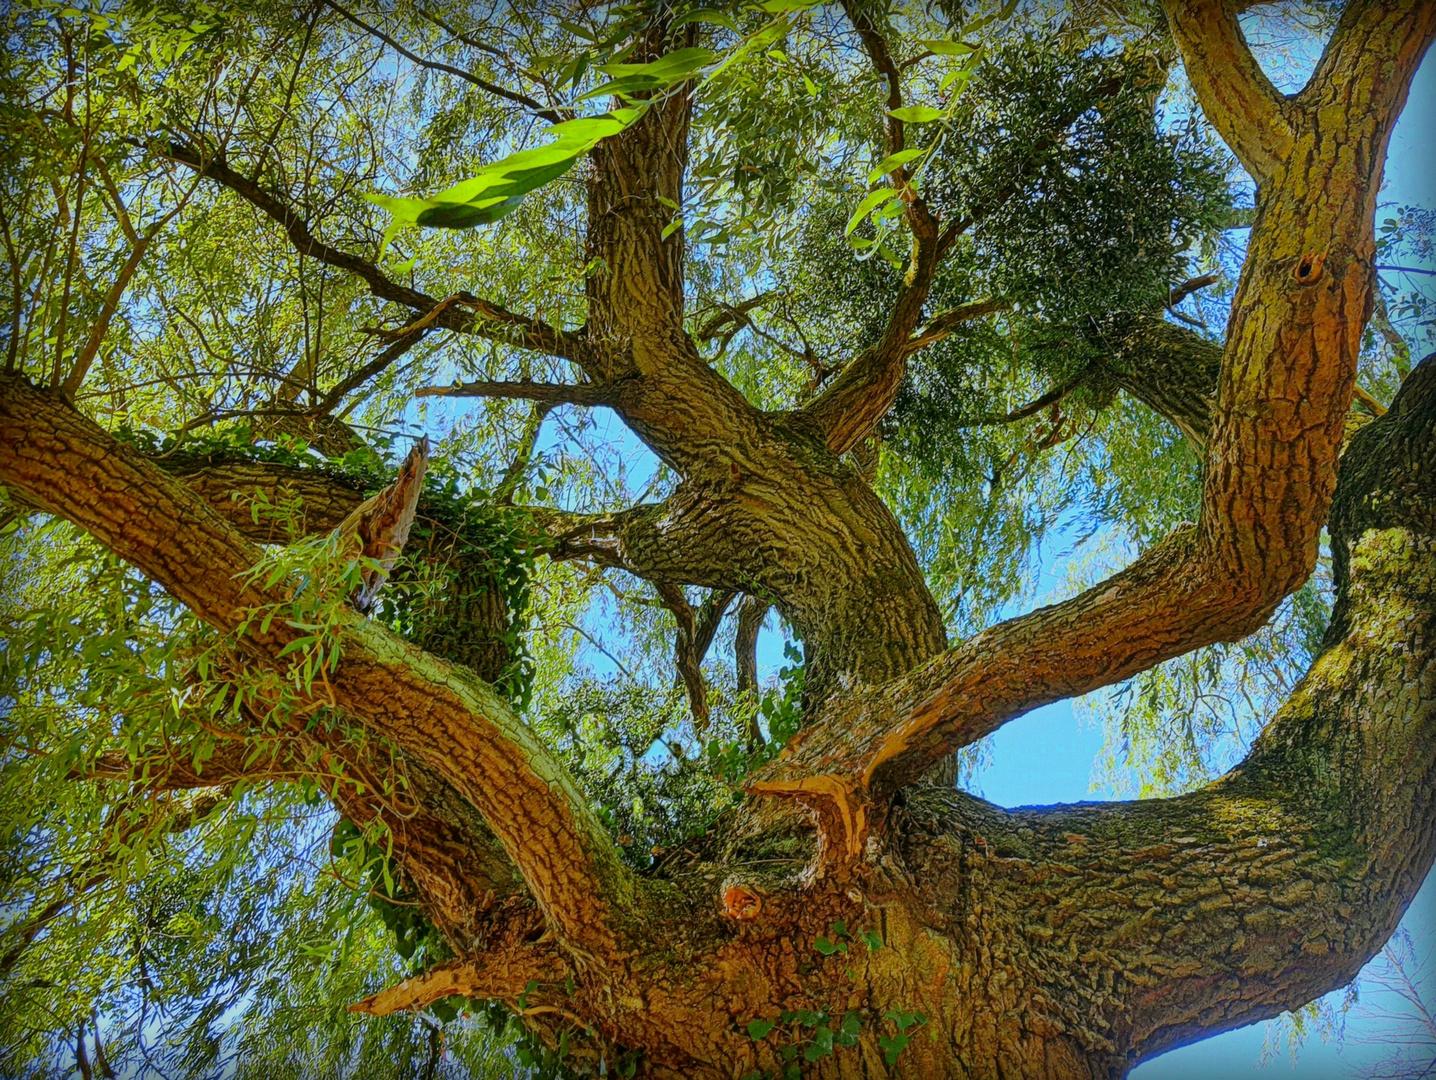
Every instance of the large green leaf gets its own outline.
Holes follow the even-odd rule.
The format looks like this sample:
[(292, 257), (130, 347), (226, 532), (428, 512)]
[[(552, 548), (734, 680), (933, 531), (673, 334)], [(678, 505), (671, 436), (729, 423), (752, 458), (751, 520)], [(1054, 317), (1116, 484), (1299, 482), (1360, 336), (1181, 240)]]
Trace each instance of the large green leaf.
[(464, 229), (493, 223), (517, 208), (523, 196), (567, 172), (578, 160), (604, 138), (614, 135), (636, 121), (645, 109), (635, 108), (559, 123), (549, 128), (547, 133), (557, 137), (548, 145), (515, 152), (485, 168), (482, 172), (427, 199), (406, 198), (372, 194), (365, 197), (391, 212), (394, 226), (406, 224), (457, 229)]
[(901, 108), (889, 110), (888, 115), (898, 120), (911, 123), (919, 123), (930, 122), (944, 116), (944, 110), (927, 106), (910, 106)]
[(637, 64), (616, 63), (599, 66), (597, 70), (613, 77), (609, 82), (604, 83), (582, 95), (580, 101), (606, 95), (621, 95), (628, 96), (643, 92), (667, 88), (691, 79), (717, 59), (717, 54), (708, 49), (695, 47), (678, 50), (652, 62)]

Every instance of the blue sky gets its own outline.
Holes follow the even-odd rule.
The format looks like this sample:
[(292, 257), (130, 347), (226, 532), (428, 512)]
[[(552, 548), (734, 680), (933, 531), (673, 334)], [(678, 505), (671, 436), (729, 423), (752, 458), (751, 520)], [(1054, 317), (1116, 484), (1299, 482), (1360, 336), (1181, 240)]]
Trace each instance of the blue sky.
[[(1116, 792), (1091, 786), (1092, 766), (1104, 743), (1101, 731), (1076, 719), (1071, 702), (1062, 702), (1037, 710), (1003, 727), (992, 739), (991, 763), (974, 781), (983, 796), (1003, 807), (1118, 798)], [(1347, 1018), (1344, 1043), (1309, 1037), (1293, 1059), (1284, 1047), (1264, 1066), (1258, 1062), (1271, 1031), (1266, 1023), (1258, 1023), (1167, 1053), (1140, 1066), (1130, 1074), (1133, 1080), (1203, 1080), (1243, 1076), (1313, 1080), (1359, 1076), (1362, 1065), (1371, 1065), (1380, 1055), (1385, 1022), (1352, 1012)], [(1436, 62), (1427, 58), (1412, 87), (1409, 102), (1391, 142), (1382, 199), (1384, 204), (1436, 206)], [(1436, 878), (1433, 874), (1411, 906), (1402, 924), (1420, 944), (1436, 941)], [(630, 483), (637, 483), (653, 466), (643, 461), (645, 452), (614, 418), (604, 417), (597, 422), (612, 424), (616, 441), (632, 446)], [(759, 650), (760, 674), (771, 675), (783, 662), (781, 636), (772, 628), (762, 634)], [(1063, 554), (1054, 543), (1044, 552), (1039, 589), (1054, 586), (1064, 575)], [(606, 666), (601, 657), (585, 656), (599, 670)], [(1344, 994), (1338, 990), (1328, 1000), (1338, 1008)]]
[[(974, 790), (1003, 807), (1119, 798), (1116, 792), (1092, 785), (1093, 765), (1103, 745), (1102, 732), (1075, 717), (1072, 702), (1061, 702), (1033, 712), (1003, 727), (992, 739), (990, 763), (974, 780)], [(1267, 1065), (1258, 1063), (1272, 1030), (1261, 1022), (1173, 1051), (1136, 1068), (1131, 1080), (1209, 1080), (1220, 1077), (1292, 1077), (1301, 1080), (1354, 1077), (1381, 1054), (1385, 1022), (1356, 1011), (1347, 1015), (1344, 1044), (1314, 1036), (1305, 1041), (1294, 1059), (1283, 1047)], [(1436, 62), (1427, 58), (1412, 87), (1410, 99), (1391, 141), (1382, 204), (1436, 206)], [(611, 449), (626, 460), (629, 486), (641, 489), (657, 463), (611, 413), (597, 409), (593, 417), (600, 440), (611, 439)], [(1401, 925), (1427, 950), (1436, 940), (1436, 879), (1434, 875), (1424, 886)], [(784, 663), (776, 619), (770, 618), (770, 626), (759, 639), (759, 677), (768, 678)], [(1066, 575), (1060, 536), (1043, 551), (1038, 592), (1055, 588)], [(1285, 56), (1282, 72), (1272, 72), (1282, 89), (1294, 89), (1305, 77), (1317, 54)], [(600, 674), (611, 673), (612, 664), (594, 649), (584, 649), (582, 659)], [(558, 451), (561, 439), (549, 423), (539, 448)], [(1344, 995), (1338, 990), (1327, 999), (1338, 1008)], [(1428, 966), (1425, 973), (1436, 983), (1436, 967)], [(1427, 983), (1427, 993), (1436, 998), (1436, 987)]]
[[(1089, 787), (1092, 765), (1103, 744), (1101, 731), (1079, 724), (1070, 702), (1061, 702), (1033, 712), (1003, 727), (992, 740), (992, 764), (975, 779), (985, 798), (1005, 806), (1116, 798), (1114, 792)], [(1130, 1080), (1210, 1080), (1217, 1077), (1251, 1076), (1317, 1078), (1357, 1076), (1363, 1064), (1370, 1064), (1380, 1048), (1356, 1042), (1359, 1036), (1380, 1036), (1382, 1024), (1356, 1017), (1349, 1019), (1345, 1047), (1308, 1038), (1294, 1062), (1285, 1052), (1264, 1068), (1257, 1063), (1267, 1036), (1266, 1024), (1253, 1025), (1171, 1052), (1136, 1068)], [(1409, 101), (1391, 141), (1383, 201), (1396, 205), (1436, 206), (1436, 60), (1428, 56), (1412, 87)], [(1436, 937), (1436, 878), (1433, 874), (1414, 901), (1402, 924), (1418, 941), (1429, 942)], [(1061, 573), (1061, 555), (1049, 552), (1043, 564), (1044, 577), (1054, 579)], [(1338, 1007), (1343, 995), (1338, 991), (1330, 1000)]]

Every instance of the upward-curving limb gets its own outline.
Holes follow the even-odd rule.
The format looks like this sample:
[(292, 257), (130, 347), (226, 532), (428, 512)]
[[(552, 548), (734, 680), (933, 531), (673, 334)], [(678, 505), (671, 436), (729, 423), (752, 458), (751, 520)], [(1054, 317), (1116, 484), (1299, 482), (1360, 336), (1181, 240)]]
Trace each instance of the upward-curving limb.
[[(1339, 602), (1320, 655), (1238, 768), (1202, 789), (1177, 798), (1005, 811), (957, 792), (915, 788), (900, 811), (902, 857), (933, 916), (1024, 972), (1003, 1022), (1018, 1025), (1046, 999), (1068, 1001), (1060, 1023), (1111, 1063), (1114, 1073), (1185, 1042), (1277, 1015), (1347, 983), (1390, 935), (1436, 858), (1436, 356), (1411, 373), (1386, 416), (1358, 431), (1344, 456), (1331, 524)], [(1088, 974), (1074, 994), (1056, 990), (1075, 954)], [(1220, 986), (1221, 1009), (1212, 1009), (1213, 987)]]
[[(941, 758), (1034, 707), (1112, 684), (1166, 659), (1212, 642), (1239, 638), (1257, 627), (1310, 573), (1332, 489), (1371, 291), (1374, 256), (1373, 219), (1386, 143), (1413, 73), (1436, 31), (1436, 10), (1429, 5), (1371, 1), (1348, 11), (1291, 119), (1301, 151), (1282, 161), (1265, 185), (1229, 327), (1208, 448), (1200, 522), (1145, 553), (1133, 566), (1073, 599), (990, 628), (889, 685), (863, 694), (801, 735), (790, 753), (754, 782), (753, 790), (797, 796), (834, 809), (826, 818), (845, 833), (834, 850), (856, 850), (867, 827), (866, 799), (910, 783)], [(1200, 94), (1208, 50), (1222, 47), (1229, 27), (1222, 19), (1198, 26), (1183, 10), (1171, 17), (1187, 28), (1180, 40)], [(1360, 43), (1376, 40), (1373, 28), (1380, 27), (1380, 63)], [(1231, 138), (1250, 141), (1255, 135), (1238, 129)]]

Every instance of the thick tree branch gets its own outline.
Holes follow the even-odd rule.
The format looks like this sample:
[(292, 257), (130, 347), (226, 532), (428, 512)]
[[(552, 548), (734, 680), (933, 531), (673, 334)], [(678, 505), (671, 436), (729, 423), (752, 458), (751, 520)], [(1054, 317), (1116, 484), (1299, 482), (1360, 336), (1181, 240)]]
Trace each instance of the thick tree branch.
[[(484, 915), (494, 903), (522, 889), (517, 873), (495, 836), (471, 805), (429, 767), (388, 754), (367, 741), (346, 738), (338, 729), (281, 719), (278, 733), (251, 740), (240, 730), (216, 742), (205, 757), (192, 742), (169, 743), (137, 757), (116, 749), (100, 753), (89, 765), (72, 770), (71, 778), (126, 782), (134, 791), (147, 793), (233, 786), (236, 782), (259, 783), (313, 781), (328, 795), (346, 818), (362, 828), (378, 824), (389, 836), (389, 850), (417, 889), (434, 921), (459, 951), (472, 949), (485, 932)], [(273, 730), (275, 722), (262, 722), (250, 710), (248, 717), (254, 730)]]
[[(484, 816), (566, 946), (581, 952), (612, 960), (620, 949), (620, 912), (627, 907), (631, 884), (598, 820), (567, 774), (499, 696), (477, 679), (404, 643), (372, 623), (353, 616), (344, 626), (342, 663), (328, 675), (335, 701), (375, 734), (391, 740), (428, 765)], [(264, 590), (247, 573), (261, 554), (189, 489), (50, 395), (10, 376), (0, 387), (0, 481), (68, 519), (168, 589), (202, 619), (223, 632), (235, 632), (248, 613), (286, 598)], [(253, 661), (282, 668), (278, 654), (298, 633), (277, 619), (266, 631), (251, 622), (237, 645)]]
[(697, 616), (694, 641), (694, 649), (700, 665), (707, 655), (721, 623), (732, 601), (737, 594), (737, 589), (713, 589)]
[(1253, 631), (1310, 572), (1335, 475), (1372, 286), (1373, 219), (1386, 141), (1415, 66), (1436, 30), (1436, 8), (1389, 0), (1382, 37), (1369, 40), (1371, 55), (1355, 52), (1328, 92), (1342, 107), (1298, 112), (1300, 150), (1268, 182), (1233, 309), (1207, 452), (1201, 520), (1144, 554), (1133, 566), (1071, 600), (993, 627), (879, 691), (849, 703), (793, 740), (787, 757), (754, 779), (753, 790), (791, 794), (823, 805), (832, 851), (857, 852), (869, 827), (869, 795), (909, 783), (946, 755), (1033, 707), (1117, 682), (1162, 661), (1214, 641), (1233, 640)]
[(1206, 116), (1260, 187), (1265, 183), (1290, 156), (1294, 146), (1294, 131), (1287, 104), (1257, 63), (1226, 0), (1169, 0), (1164, 5), (1172, 34), (1185, 59), (1187, 74)]
[(735, 646), (738, 692), (756, 692), (758, 686), (756, 652), (757, 640), (771, 604), (758, 597), (746, 596), (739, 609)]
[(697, 648), (697, 634), (694, 612), (680, 586), (659, 583), (656, 588), (663, 606), (674, 616), (677, 624), (675, 643), (675, 665), (679, 676), (685, 686), (695, 727), (701, 732), (706, 729), (710, 715), (707, 699), (707, 690), (701, 667), (701, 657)]
[(1170, 309), (1181, 303), (1188, 296), (1220, 281), (1220, 275), (1214, 274), (1207, 274), (1191, 278), (1171, 290), (1168, 296), (1167, 305)]
[[(197, 147), (174, 141), (162, 149), (165, 156), (186, 165), (232, 191), (280, 225), (298, 252), (350, 273), (364, 281), (375, 296), (426, 313), (442, 302), (391, 279), (371, 262), (318, 241), (301, 215), (271, 192), (228, 167), (222, 157), (211, 156)], [(579, 337), (465, 293), (458, 294), (465, 303), (448, 307), (434, 320), (434, 325), (459, 332), (472, 334), (577, 361), (583, 350)]]
[[(1029, 993), (1041, 994), (1052, 973), (1067, 973), (1074, 953), (1093, 976), (1062, 1020), (1124, 1068), (1174, 1046), (1278, 1014), (1346, 984), (1390, 936), (1436, 857), (1436, 525), (1436, 358), (1414, 370), (1386, 417), (1362, 428), (1344, 456), (1331, 521), (1333, 549), (1340, 559), (1337, 610), (1322, 653), (1239, 767), (1211, 785), (1179, 798), (1007, 812), (955, 792), (915, 791), (906, 806), (902, 859), (926, 905), (1023, 970)], [(1213, 983), (1223, 985), (1221, 1009), (1211, 1008)]]
[(1113, 384), (1153, 409), (1177, 427), (1199, 453), (1205, 452), (1213, 421), (1213, 410), (1221, 371), (1223, 346), (1154, 315), (1117, 316), (1093, 328), (1089, 338), (1107, 354), (1084, 376), (1088, 379)]

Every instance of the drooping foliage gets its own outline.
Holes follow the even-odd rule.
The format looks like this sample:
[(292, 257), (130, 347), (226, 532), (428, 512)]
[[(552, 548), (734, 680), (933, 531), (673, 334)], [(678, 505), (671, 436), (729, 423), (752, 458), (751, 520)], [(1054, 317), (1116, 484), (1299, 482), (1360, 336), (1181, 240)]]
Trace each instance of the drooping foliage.
[[(439, 298), (475, 293), (574, 329), (594, 265), (583, 248), (584, 151), (658, 91), (696, 94), (686, 197), (666, 210), (688, 241), (688, 327), (708, 360), (760, 407), (807, 402), (845, 360), (877, 339), (904, 274), (883, 174), (882, 87), (841, 10), (802, 2), (693, 7), (667, 70), (628, 62), (653, 13), (647, 5), (379, 6), (33, 2), (10, 8), (0, 85), (0, 206), (8, 272), (4, 349), (9, 366), (70, 390), (77, 406), (169, 469), (261, 464), (322, 471), (364, 498), (383, 486), (413, 436), (429, 432), (436, 459), (413, 544), (375, 616), (412, 642), (484, 672), (553, 745), (639, 871), (651, 870), (742, 799), (737, 783), (794, 733), (803, 654), (785, 624), (768, 615), (760, 686), (740, 692), (733, 670), (735, 603), (704, 660), (712, 716), (697, 724), (672, 672), (673, 615), (642, 581), (544, 558), (534, 522), (663, 497), (675, 478), (600, 411), (415, 398), (416, 389), (468, 378), (576, 381), (570, 364), (505, 341), (416, 324), (314, 248), (321, 243), (378, 265), (391, 279)], [(296, 720), (286, 689), (323, 683), (327, 634), (355, 564), (336, 565), (328, 528), (307, 536), (302, 498), (246, 507), (276, 529), (260, 571), (310, 579), (311, 636), (285, 680), (214, 669), (222, 642), (161, 590), (39, 507), (6, 501), (0, 613), (0, 881), (0, 1073), (57, 1076), (86, 1061), (207, 1075), (509, 1076), (520, 1059), (558, 1070), (491, 1010), (358, 1022), (345, 1006), (448, 954), (441, 933), (416, 910), (383, 828), (343, 819), (311, 781), (151, 792), (114, 774), (158, 742), (198, 773), (224, 749), (224, 721), (245, 709), (276, 725)], [(880, 436), (852, 453), (904, 525), (954, 637), (977, 630), (1033, 596), (1054, 549), (1074, 550), (1073, 579), (1085, 581), (1193, 515), (1201, 457), (1149, 408), (1084, 375), (1101, 349), (1100, 321), (1111, 312), (1160, 312), (1186, 279), (1215, 274), (1209, 298), (1180, 300), (1172, 317), (1209, 324), (1232, 279), (1233, 167), (1186, 98), (1159, 20), (1135, 11), (1105, 23), (1084, 9), (991, 9), (905, 4), (882, 15), (915, 82), (910, 144), (923, 151), (919, 189), (946, 220), (973, 218), (931, 291), (929, 315), (989, 304), (911, 358), (908, 380)], [(1326, 620), (1319, 580), (1258, 636), (1163, 665), (1088, 704), (1108, 727), (1109, 773), (1161, 794), (1193, 787), (1247, 745), (1267, 695), (1284, 696)], [(1411, 274), (1392, 270), (1362, 386), (1387, 401), (1429, 324), (1429, 296)], [(1393, 266), (1430, 257), (1431, 211), (1408, 207), (1391, 219), (1382, 245)], [(365, 738), (336, 715), (302, 717), (338, 742)], [(410, 779), (394, 755), (380, 782), (399, 800)]]

